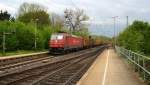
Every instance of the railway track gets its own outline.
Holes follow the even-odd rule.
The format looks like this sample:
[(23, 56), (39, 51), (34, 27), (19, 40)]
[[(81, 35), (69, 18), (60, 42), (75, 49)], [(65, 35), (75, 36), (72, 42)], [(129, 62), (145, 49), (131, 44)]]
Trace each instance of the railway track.
[(21, 57), (17, 58), (19, 57), (15, 58), (8, 59), (2, 60), (0, 60), (0, 74), (1, 74), (3, 70), (3, 73), (6, 69), (8, 73), (8, 69), (15, 69), (16, 68), (17, 69), (23, 67), (21, 66), (29, 65), (29, 67), (31, 63), (32, 65), (34, 61), (34, 63), (40, 61), (41, 62), (45, 62), (55, 57), (55, 58), (60, 57), (65, 57), (74, 56), (82, 53), (86, 51), (83, 50), (83, 51), (79, 51), (79, 52), (72, 53), (65, 55), (58, 55), (60, 56), (56, 55), (58, 56), (54, 55), (56, 56), (51, 56), (47, 54), (44, 53), (42, 57), (41, 53), (40, 55), (36, 55), (35, 57), (35, 55), (31, 55), (29, 58), (29, 56), (25, 57), (26, 56)]
[[(21, 54), (21, 57), (16, 56), (18, 57), (16, 57), (12, 56), (8, 58), (3, 58), (1, 59), (0, 57), (0, 69), (3, 68), (7, 67), (11, 67), (11, 66), (16, 64), (20, 64), (23, 63), (21, 62), (26, 63), (27, 60), (27, 63), (32, 61), (33, 59), (33, 61), (36, 60), (34, 61), (41, 59), (42, 61), (45, 57), (49, 58), (48, 57), (52, 58), (50, 57), (57, 57), (58, 56), (58, 57), (62, 56), (60, 57), (64, 56), (68, 56), (80, 54), (84, 52), (84, 50), (81, 51), (72, 53), (70, 53), (65, 55), (49, 55), (48, 52), (37, 53), (33, 54), (25, 55), (22, 56)], [(87, 50), (88, 52), (88, 49)]]
[(30, 84), (31, 85), (72, 85), (76, 84), (76, 83), (81, 77), (85, 72), (94, 60), (95, 60), (96, 56), (90, 55), (89, 54), (87, 58), (87, 55), (83, 58), (73, 62), (68, 65), (67, 65), (64, 67), (55, 71), (54, 72), (49, 74), (38, 80), (37, 80)]
[[(97, 54), (99, 49), (96, 48), (96, 49), (84, 51), (78, 52), (71, 54), (66, 55), (58, 57), (48, 57), (40, 58), (35, 60), (27, 61), (22, 63), (0, 67), (0, 85), (44, 85), (46, 84), (45, 82), (49, 83), (47, 84), (49, 85), (67, 84), (75, 82), (75, 80), (78, 80), (81, 76), (77, 76), (80, 75), (82, 75), (84, 73), (85, 69), (87, 69), (96, 57), (89, 57)], [(59, 83), (58, 83), (59, 81), (63, 81)], [(64, 76), (62, 75), (65, 74)], [(55, 78), (57, 79), (52, 79)], [(56, 81), (58, 82), (53, 82)], [(76, 79), (74, 78), (76, 77)], [(51, 80), (53, 81), (50, 81)]]

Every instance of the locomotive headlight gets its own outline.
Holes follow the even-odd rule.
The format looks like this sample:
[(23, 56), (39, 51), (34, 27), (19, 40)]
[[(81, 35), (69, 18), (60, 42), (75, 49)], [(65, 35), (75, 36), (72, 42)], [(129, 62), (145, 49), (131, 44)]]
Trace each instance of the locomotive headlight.
[(56, 43), (59, 41), (55, 40)]

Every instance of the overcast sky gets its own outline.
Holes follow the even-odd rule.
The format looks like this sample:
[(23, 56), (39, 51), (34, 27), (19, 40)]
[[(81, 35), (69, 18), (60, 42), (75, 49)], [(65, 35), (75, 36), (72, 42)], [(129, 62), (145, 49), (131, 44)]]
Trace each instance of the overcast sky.
[[(114, 35), (113, 34), (113, 22), (112, 17), (114, 16), (118, 16), (119, 18), (117, 21), (118, 25), (118, 29), (120, 30), (125, 27), (126, 23), (126, 16), (129, 16), (129, 21), (131, 24), (133, 20), (142, 20), (150, 22), (150, 0), (0, 0), (0, 9), (5, 10), (9, 10), (7, 11), (15, 16), (19, 7), (23, 2), (36, 3), (40, 4), (46, 7), (47, 8), (49, 13), (52, 12), (54, 12), (58, 14), (63, 14), (64, 9), (69, 8), (79, 8), (84, 9), (86, 14), (90, 17), (90, 23), (94, 23), (96, 24), (96, 28), (93, 28), (93, 30), (90, 29), (90, 31), (94, 34), (104, 34), (110, 36)], [(108, 31), (105, 31), (106, 30)]]

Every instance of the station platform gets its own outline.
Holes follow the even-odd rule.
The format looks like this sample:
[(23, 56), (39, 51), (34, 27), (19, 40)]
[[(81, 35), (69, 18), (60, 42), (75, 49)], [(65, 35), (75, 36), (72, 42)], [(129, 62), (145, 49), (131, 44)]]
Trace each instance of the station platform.
[(38, 52), (32, 53), (22, 54), (16, 55), (4, 56), (0, 56), (0, 60), (13, 59), (23, 57), (29, 56), (28, 57), (41, 54), (45, 54), (49, 52), (47, 51), (44, 52)]
[(133, 71), (129, 65), (127, 64), (123, 58), (118, 56), (117, 53), (115, 53), (114, 49), (107, 49), (103, 51), (104, 52), (100, 54), (88, 70), (83, 76), (77, 83), (76, 85), (145, 85), (139, 77), (138, 79), (138, 77)]

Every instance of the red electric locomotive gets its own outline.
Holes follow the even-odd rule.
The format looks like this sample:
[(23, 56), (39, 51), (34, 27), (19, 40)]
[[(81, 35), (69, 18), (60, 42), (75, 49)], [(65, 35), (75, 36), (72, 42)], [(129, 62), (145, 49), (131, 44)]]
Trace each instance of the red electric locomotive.
[(72, 50), (77, 50), (83, 48), (83, 39), (80, 37), (66, 33), (55, 33), (51, 35), (51, 39), (49, 41), (49, 48), (50, 52), (58, 52), (58, 53), (67, 51)]

